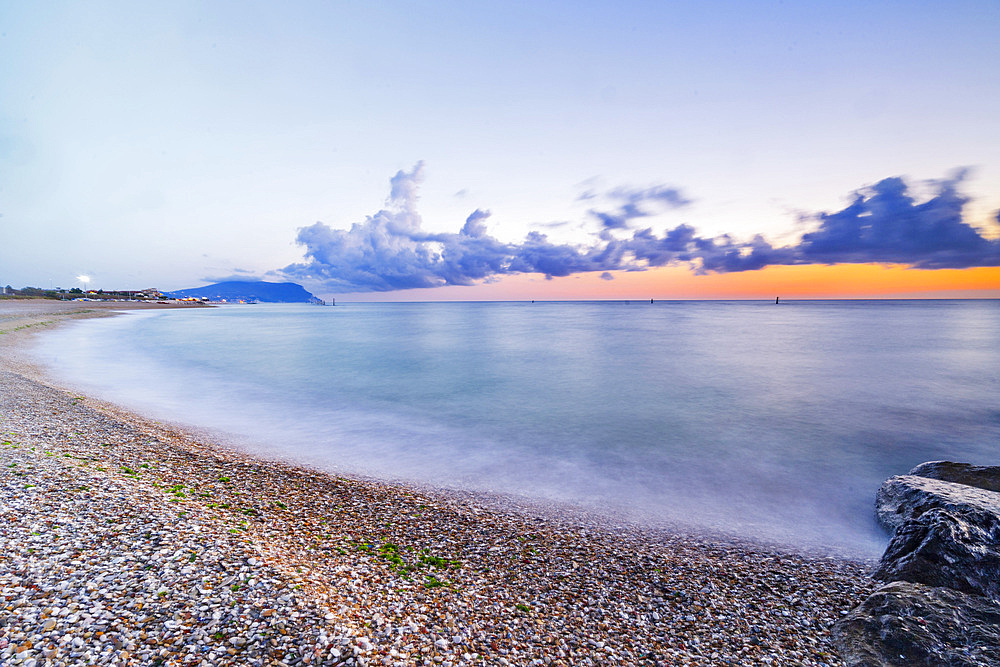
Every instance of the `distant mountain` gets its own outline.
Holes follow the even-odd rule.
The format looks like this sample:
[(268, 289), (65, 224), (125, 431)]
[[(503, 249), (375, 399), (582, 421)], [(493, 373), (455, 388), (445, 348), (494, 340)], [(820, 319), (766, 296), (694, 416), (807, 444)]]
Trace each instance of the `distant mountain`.
[(178, 298), (201, 298), (205, 297), (213, 301), (256, 301), (270, 303), (320, 303), (322, 302), (300, 285), (288, 282), (284, 283), (276, 283), (260, 281), (227, 281), (205, 286), (164, 293), (169, 297)]

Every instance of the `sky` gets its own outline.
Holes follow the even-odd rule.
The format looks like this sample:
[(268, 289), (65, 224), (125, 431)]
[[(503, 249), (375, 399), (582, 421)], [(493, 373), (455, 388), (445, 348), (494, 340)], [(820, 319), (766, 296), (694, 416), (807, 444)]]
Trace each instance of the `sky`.
[(16, 286), (181, 289), (232, 278), (298, 282), (322, 297), (349, 300), (668, 298), (1000, 297), (1000, 4), (994, 0), (943, 2), (402, 2), (0, 2), (0, 283)]

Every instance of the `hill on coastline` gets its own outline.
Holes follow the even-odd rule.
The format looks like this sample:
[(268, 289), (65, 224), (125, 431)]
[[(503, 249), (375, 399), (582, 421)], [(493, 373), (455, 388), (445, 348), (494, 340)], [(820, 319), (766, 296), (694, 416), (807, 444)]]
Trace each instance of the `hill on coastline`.
[(259, 281), (226, 281), (205, 286), (169, 292), (164, 293), (173, 298), (207, 298), (213, 301), (256, 301), (270, 303), (320, 303), (319, 299), (299, 285), (291, 282), (278, 283)]

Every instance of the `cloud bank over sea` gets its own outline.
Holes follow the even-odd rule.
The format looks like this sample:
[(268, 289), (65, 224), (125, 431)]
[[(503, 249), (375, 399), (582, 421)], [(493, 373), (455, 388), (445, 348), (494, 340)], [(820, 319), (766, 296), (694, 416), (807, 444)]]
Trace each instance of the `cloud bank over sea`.
[[(590, 244), (554, 243), (544, 232), (530, 231), (521, 242), (505, 242), (488, 233), (489, 210), (475, 209), (457, 233), (424, 232), (417, 204), (425, 167), (421, 161), (409, 171), (399, 171), (390, 181), (390, 193), (384, 208), (344, 231), (320, 222), (299, 229), (296, 242), (305, 248), (304, 261), (286, 266), (277, 273), (290, 279), (315, 283), (331, 291), (376, 292), (490, 282), (511, 274), (538, 273), (549, 279), (585, 272), (602, 272), (602, 278), (612, 279), (611, 271), (641, 271), (669, 265), (686, 265), (698, 274), (752, 271), (775, 265), (866, 263), (902, 264), (921, 269), (964, 268), (1000, 265), (1000, 242), (965, 221), (963, 211), (969, 200), (959, 190), (969, 170), (959, 169), (952, 176), (933, 182), (933, 195), (921, 202), (905, 179), (891, 176), (854, 192), (847, 207), (832, 213), (822, 212), (806, 217), (816, 224), (793, 245), (773, 246), (762, 234), (743, 241), (726, 234), (714, 237), (700, 236), (692, 225), (680, 224), (659, 234), (638, 222), (669, 210), (682, 210), (693, 202), (681, 189), (663, 184), (641, 189), (619, 188), (601, 195), (614, 206), (606, 210), (591, 208), (587, 214), (599, 224)], [(597, 193), (589, 190), (580, 200), (596, 199)]]

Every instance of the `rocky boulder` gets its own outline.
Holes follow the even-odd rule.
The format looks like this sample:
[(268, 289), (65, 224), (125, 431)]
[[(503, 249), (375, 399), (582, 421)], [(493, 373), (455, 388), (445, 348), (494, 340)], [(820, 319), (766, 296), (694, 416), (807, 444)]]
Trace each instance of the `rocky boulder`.
[(987, 467), (949, 462), (929, 462), (912, 469), (909, 474), (888, 479), (878, 491), (876, 499), (877, 516), (894, 535), (873, 576), (889, 583), (857, 607), (834, 628), (834, 640), (846, 663), (853, 667), (909, 665), (1000, 665), (1000, 490), (1000, 467)]
[(931, 509), (942, 509), (963, 512), (970, 509), (991, 513), (1000, 513), (1000, 493), (958, 483), (911, 475), (893, 477), (882, 484), (876, 495), (876, 514), (881, 523), (892, 532)]
[(883, 581), (903, 581), (950, 588), (962, 592), (1000, 600), (1000, 515), (974, 508), (962, 511), (933, 508), (897, 530), (873, 575), (875, 579)]
[(990, 491), (1000, 492), (1000, 466), (982, 466), (946, 461), (934, 461), (921, 464), (910, 471), (909, 475), (957, 483)]
[(833, 640), (844, 662), (852, 667), (981, 667), (985, 665), (1000, 665), (1000, 607), (985, 598), (960, 593), (944, 587), (932, 587), (905, 582), (895, 582), (882, 587), (861, 605), (853, 610), (833, 628)]

